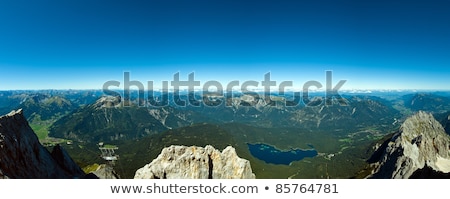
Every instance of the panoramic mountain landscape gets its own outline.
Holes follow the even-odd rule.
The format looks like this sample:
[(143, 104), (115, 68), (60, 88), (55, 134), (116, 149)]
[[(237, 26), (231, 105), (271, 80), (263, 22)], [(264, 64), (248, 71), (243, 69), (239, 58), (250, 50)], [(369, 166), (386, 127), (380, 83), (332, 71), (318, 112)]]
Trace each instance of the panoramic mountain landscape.
[(17, 1), (0, 1), (0, 178), (17, 179), (175, 179), (180, 178), (287, 179), (371, 179), (450, 178), (450, 25), (450, 2), (446, 0), (404, 2), (392, 0), (363, 1), (353, 0), (230, 0), (222, 1), (200, 0), (190, 1), (171, 0), (125, 1), (121, 0), (65, 1)]
[[(98, 178), (135, 178), (136, 171), (155, 160), (170, 146), (210, 146), (220, 151), (230, 147), (251, 166), (251, 170), (238, 176), (250, 176), (249, 172), (257, 178), (448, 178), (449, 144), (450, 92), (390, 92), (379, 94), (345, 94), (346, 105), (335, 103), (327, 105), (318, 94), (309, 103), (318, 100), (314, 105), (301, 103), (296, 106), (268, 103), (261, 98), (249, 98), (244, 94), (236, 94), (231, 101), (237, 101), (232, 107), (224, 103), (213, 106), (178, 106), (172, 103), (163, 107), (139, 106), (137, 98), (131, 97), (131, 104), (124, 105), (122, 97), (105, 95), (98, 91), (27, 91), (1, 92), (0, 98), (5, 105), (2, 110), (11, 109), (3, 118), (1, 147), (16, 147), (15, 155), (5, 151), (2, 172), (7, 178), (68, 178), (66, 173), (48, 173), (38, 176), (22, 174), (41, 168), (27, 161), (39, 158), (54, 162), (55, 167), (69, 167), (73, 178)], [(118, 158), (109, 169), (108, 161), (103, 160), (99, 143), (114, 147)], [(24, 144), (14, 144), (11, 139), (25, 140), (29, 138), (4, 138), (16, 134), (30, 138), (31, 134), (36, 137), (32, 149), (23, 148)], [(30, 154), (48, 154), (47, 157), (22, 157), (23, 167), (12, 171), (8, 163), (28, 154), (27, 150), (36, 151)], [(55, 151), (59, 151), (65, 163), (53, 158)], [(163, 169), (153, 163), (149, 172)], [(194, 173), (185, 176), (203, 176), (201, 169)], [(206, 167), (208, 157), (194, 156), (204, 161)], [(174, 178), (182, 174), (166, 174)], [(154, 176), (154, 174), (139, 174), (139, 176)], [(281, 100), (274, 93), (271, 98)], [(27, 134), (23, 134), (22, 128), (27, 128)], [(28, 127), (8, 128), (15, 125)], [(212, 162), (222, 165), (219, 159)], [(219, 176), (230, 174), (213, 174)]]

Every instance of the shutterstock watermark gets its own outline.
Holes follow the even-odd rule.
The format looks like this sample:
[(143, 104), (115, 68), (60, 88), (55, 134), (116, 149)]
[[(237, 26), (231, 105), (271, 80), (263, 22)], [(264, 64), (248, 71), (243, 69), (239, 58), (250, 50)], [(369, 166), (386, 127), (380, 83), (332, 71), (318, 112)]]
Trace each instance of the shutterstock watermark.
[[(234, 106), (238, 105), (251, 106), (263, 103), (264, 105), (275, 106), (281, 105), (286, 106), (297, 106), (301, 103), (307, 106), (315, 106), (323, 104), (328, 105), (338, 104), (344, 106), (348, 105), (347, 102), (338, 92), (347, 80), (341, 80), (333, 86), (332, 79), (332, 71), (325, 71), (325, 89), (322, 96), (310, 96), (311, 90), (323, 90), (324, 86), (321, 82), (314, 80), (307, 81), (303, 84), (301, 92), (297, 91), (291, 91), (293, 86), (294, 81), (283, 81), (278, 84), (277, 81), (271, 80), (271, 72), (265, 73), (262, 81), (249, 80), (241, 82), (237, 80), (229, 82), (224, 86), (221, 82), (213, 80), (207, 81), (203, 83), (195, 79), (195, 72), (188, 74), (187, 80), (180, 80), (180, 72), (174, 73), (172, 81), (161, 81), (162, 89), (154, 89), (154, 81), (146, 81), (146, 88), (142, 82), (130, 79), (130, 72), (124, 72), (123, 77), (123, 90), (120, 89), (122, 82), (115, 80), (108, 81), (103, 84), (103, 92), (107, 95), (120, 96), (123, 106), (129, 106), (134, 103), (140, 106), (146, 106), (161, 107), (170, 105), (183, 106), (183, 107), (190, 106), (198, 107), (203, 106)], [(137, 96), (132, 98), (132, 92), (137, 89)], [(270, 89), (276, 87), (278, 89)]]

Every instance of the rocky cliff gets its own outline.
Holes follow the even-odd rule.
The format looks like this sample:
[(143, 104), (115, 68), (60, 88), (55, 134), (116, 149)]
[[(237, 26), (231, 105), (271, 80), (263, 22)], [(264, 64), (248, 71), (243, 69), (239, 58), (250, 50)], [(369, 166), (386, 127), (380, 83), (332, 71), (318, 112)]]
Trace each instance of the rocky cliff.
[(84, 177), (84, 173), (73, 161), (64, 150), (60, 146), (56, 146), (51, 153), (39, 143), (38, 139), (25, 118), (21, 109), (17, 111), (13, 111), (6, 115), (0, 117), (0, 178), (25, 178), (29, 179), (34, 178), (38, 179), (53, 178), (80, 178)]
[(164, 148), (159, 156), (150, 163), (136, 171), (134, 179), (254, 179), (255, 175), (253, 174), (249, 161), (238, 157), (234, 148), (229, 146), (221, 152), (208, 144), (205, 148), (194, 146), (189, 147), (183, 146), (172, 146)]
[(369, 178), (450, 178), (450, 136), (446, 134), (444, 129), (440, 123), (434, 119), (431, 114), (423, 112), (419, 112), (406, 120), (402, 125), (399, 131), (381, 145), (377, 150), (371, 159), (374, 160), (373, 165), (375, 169)]

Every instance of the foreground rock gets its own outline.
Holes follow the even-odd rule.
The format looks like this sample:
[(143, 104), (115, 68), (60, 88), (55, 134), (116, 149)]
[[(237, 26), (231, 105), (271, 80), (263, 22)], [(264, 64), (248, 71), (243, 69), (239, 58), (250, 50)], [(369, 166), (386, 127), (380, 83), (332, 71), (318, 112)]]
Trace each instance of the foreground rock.
[(51, 178), (83, 178), (85, 174), (74, 162), (68, 155), (66, 151), (59, 146), (54, 147), (53, 152), (51, 153), (39, 143), (38, 139), (25, 118), (21, 109), (0, 117), (0, 178), (40, 179)]
[(444, 129), (440, 123), (434, 119), (433, 115), (423, 112), (419, 112), (412, 116), (405, 121), (398, 132), (380, 146), (372, 158), (374, 161), (373, 165), (375, 169), (369, 178), (450, 178), (450, 136), (446, 134)]
[(193, 146), (189, 147), (183, 146), (172, 146), (164, 148), (159, 156), (150, 163), (146, 165), (142, 168), (136, 171), (134, 179), (254, 179), (255, 175), (253, 174), (249, 161), (238, 157), (234, 148), (229, 146), (221, 152), (208, 144), (205, 148)]

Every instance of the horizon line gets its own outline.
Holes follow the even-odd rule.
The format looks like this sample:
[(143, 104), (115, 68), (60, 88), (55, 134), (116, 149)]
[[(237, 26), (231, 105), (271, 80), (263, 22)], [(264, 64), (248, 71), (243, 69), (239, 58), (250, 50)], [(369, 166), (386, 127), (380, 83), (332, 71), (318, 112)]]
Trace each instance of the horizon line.
[[(414, 92), (421, 91), (446, 91), (450, 92), (450, 88), (448, 89), (416, 89), (412, 88), (398, 89), (362, 89), (356, 88), (358, 89), (342, 89), (337, 92), (358, 92), (365, 91), (390, 91), (395, 92), (410, 91)], [(70, 88), (47, 88), (45, 89), (0, 89), (0, 92), (21, 91), (104, 91), (100, 88), (95, 89), (95, 88), (72, 89)], [(139, 91), (139, 89), (133, 88), (127, 89), (123, 89), (117, 88), (119, 89), (108, 89), (114, 91), (122, 91), (126, 90), (135, 91)], [(326, 89), (309, 89), (308, 92), (326, 92)], [(246, 91), (253, 92), (264, 92), (264, 89), (256, 88), (258, 89), (249, 89)], [(303, 91), (303, 89), (299, 89), (293, 88), (295, 89), (285, 89), (285, 92), (290, 92)], [(156, 89), (144, 89), (144, 91), (163, 91), (163, 89), (158, 88)], [(193, 89), (194, 92), (207, 91), (202, 89)], [(189, 91), (189, 89), (177, 89), (182, 92)], [(173, 92), (177, 90), (174, 89), (168, 89), (169, 92)], [(271, 89), (270, 92), (277, 92), (277, 89)], [(241, 89), (234, 89), (231, 91), (241, 91)], [(221, 90), (226, 92), (226, 89)], [(215, 92), (215, 90), (209, 92)]]

